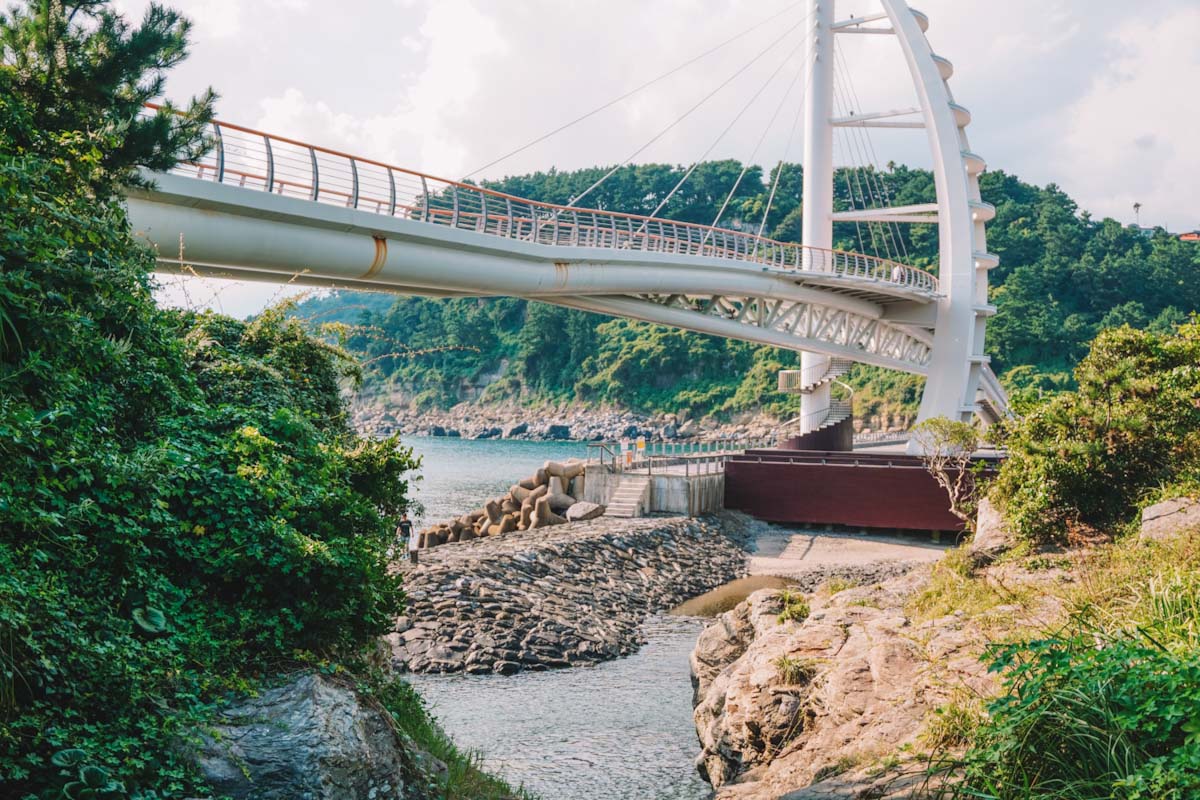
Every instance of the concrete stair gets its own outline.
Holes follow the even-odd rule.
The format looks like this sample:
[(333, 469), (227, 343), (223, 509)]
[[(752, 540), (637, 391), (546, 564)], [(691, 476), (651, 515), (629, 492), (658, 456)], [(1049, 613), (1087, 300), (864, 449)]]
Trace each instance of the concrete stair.
[(605, 516), (631, 518), (639, 517), (644, 514), (649, 500), (650, 484), (650, 476), (641, 474), (623, 474), (616, 489), (606, 506)]

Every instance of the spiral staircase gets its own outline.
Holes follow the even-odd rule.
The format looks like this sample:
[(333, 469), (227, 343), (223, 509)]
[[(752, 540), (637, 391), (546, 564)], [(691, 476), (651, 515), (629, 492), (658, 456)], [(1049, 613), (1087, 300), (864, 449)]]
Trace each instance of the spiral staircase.
[[(778, 387), (780, 392), (788, 394), (809, 395), (837, 384), (847, 391), (848, 397), (843, 400), (833, 400), (814, 411), (791, 419), (780, 426), (779, 448), (795, 450), (851, 450), (853, 445), (853, 389), (838, 379), (850, 372), (855, 362), (849, 359), (832, 358), (824, 359), (812, 366), (797, 370), (783, 370), (779, 372)], [(791, 433), (798, 426), (799, 433)]]

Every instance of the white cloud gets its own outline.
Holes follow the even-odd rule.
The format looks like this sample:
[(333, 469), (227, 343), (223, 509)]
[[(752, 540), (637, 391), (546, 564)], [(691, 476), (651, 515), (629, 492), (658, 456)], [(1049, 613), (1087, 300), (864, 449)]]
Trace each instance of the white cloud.
[(199, 37), (209, 36), (219, 39), (233, 38), (243, 31), (243, 11), (247, 5), (241, 0), (192, 0), (189, 5), (187, 14), (194, 26), (195, 35)]
[(1200, 129), (1200, 106), (1192, 100), (1193, 88), (1200, 85), (1200, 58), (1196, 46), (1196, 35), (1200, 30), (1200, 9), (1181, 9), (1170, 15), (1127, 22), (1112, 34), (1120, 48), (1119, 55), (1096, 78), (1086, 95), (1063, 110), (1063, 138), (1055, 156), (1071, 179), (1067, 190), (1085, 196), (1092, 211), (1128, 219), (1134, 202), (1143, 203), (1143, 222), (1190, 229), (1200, 225), (1200, 194), (1195, 185), (1200, 172), (1200, 149), (1195, 144), (1195, 132)]
[(424, 54), (424, 68), (417, 75), (401, 76), (407, 83), (391, 93), (391, 109), (365, 113), (333, 108), (326, 100), (311, 98), (301, 88), (291, 87), (278, 96), (268, 97), (260, 101), (262, 113), (255, 126), (266, 130), (411, 167), (424, 167), (442, 174), (456, 174), (467, 164), (467, 148), (457, 123), (470, 116), (472, 104), (492, 78), (483, 62), (493, 57), (505, 57), (507, 48), (492, 19), (478, 10), (470, 0), (446, 0), (431, 7), (415, 35), (404, 35), (399, 45), (411, 53)]

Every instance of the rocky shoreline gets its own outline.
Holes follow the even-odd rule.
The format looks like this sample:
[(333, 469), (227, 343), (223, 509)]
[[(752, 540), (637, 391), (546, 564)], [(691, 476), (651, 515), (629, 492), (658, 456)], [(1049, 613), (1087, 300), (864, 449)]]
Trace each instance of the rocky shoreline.
[(595, 663), (631, 653), (640, 645), (640, 625), (649, 614), (665, 610), (745, 574), (746, 546), (756, 523), (744, 515), (730, 512), (701, 519), (670, 517), (635, 519), (600, 518), (542, 530), (516, 531), (421, 552), (420, 564), (405, 573), (408, 612), (388, 637), (393, 665), (398, 671), (423, 672), (511, 673)]
[(515, 405), (483, 405), (465, 402), (446, 410), (419, 410), (405, 404), (352, 403), (352, 423), (360, 433), (377, 437), (397, 434), (472, 439), (502, 439), (593, 441), (613, 441), (643, 437), (650, 441), (670, 441), (700, 438), (761, 438), (770, 436), (782, 422), (770, 416), (745, 414), (725, 423), (712, 417), (690, 418), (686, 413), (650, 415), (619, 409), (585, 409), (576, 404), (535, 408)]
[[(619, 408), (588, 408), (576, 403), (530, 406), (507, 403), (462, 402), (449, 409), (421, 409), (399, 397), (383, 402), (375, 395), (368, 400), (351, 399), (351, 416), (354, 427), (362, 434), (377, 437), (399, 434), (471, 439), (514, 439), (535, 440), (614, 441), (643, 437), (649, 441), (684, 441), (694, 439), (740, 438), (761, 439), (776, 435), (785, 420), (767, 414), (743, 412), (725, 421), (712, 416), (695, 417), (686, 411), (652, 415)], [(911, 419), (883, 415), (857, 422), (857, 434), (899, 433), (907, 430)]]

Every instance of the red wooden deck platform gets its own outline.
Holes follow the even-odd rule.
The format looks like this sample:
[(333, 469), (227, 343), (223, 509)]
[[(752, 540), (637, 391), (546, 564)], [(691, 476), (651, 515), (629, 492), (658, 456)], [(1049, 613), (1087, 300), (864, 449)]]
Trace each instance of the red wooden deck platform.
[[(730, 458), (726, 464), (725, 507), (744, 512), (760, 520), (780, 523), (829, 525), (896, 530), (959, 531), (964, 526), (949, 512), (947, 495), (934, 480), (919, 457), (900, 454), (873, 454), (868, 452), (753, 450)], [(994, 465), (998, 459), (986, 456), (983, 460)]]

